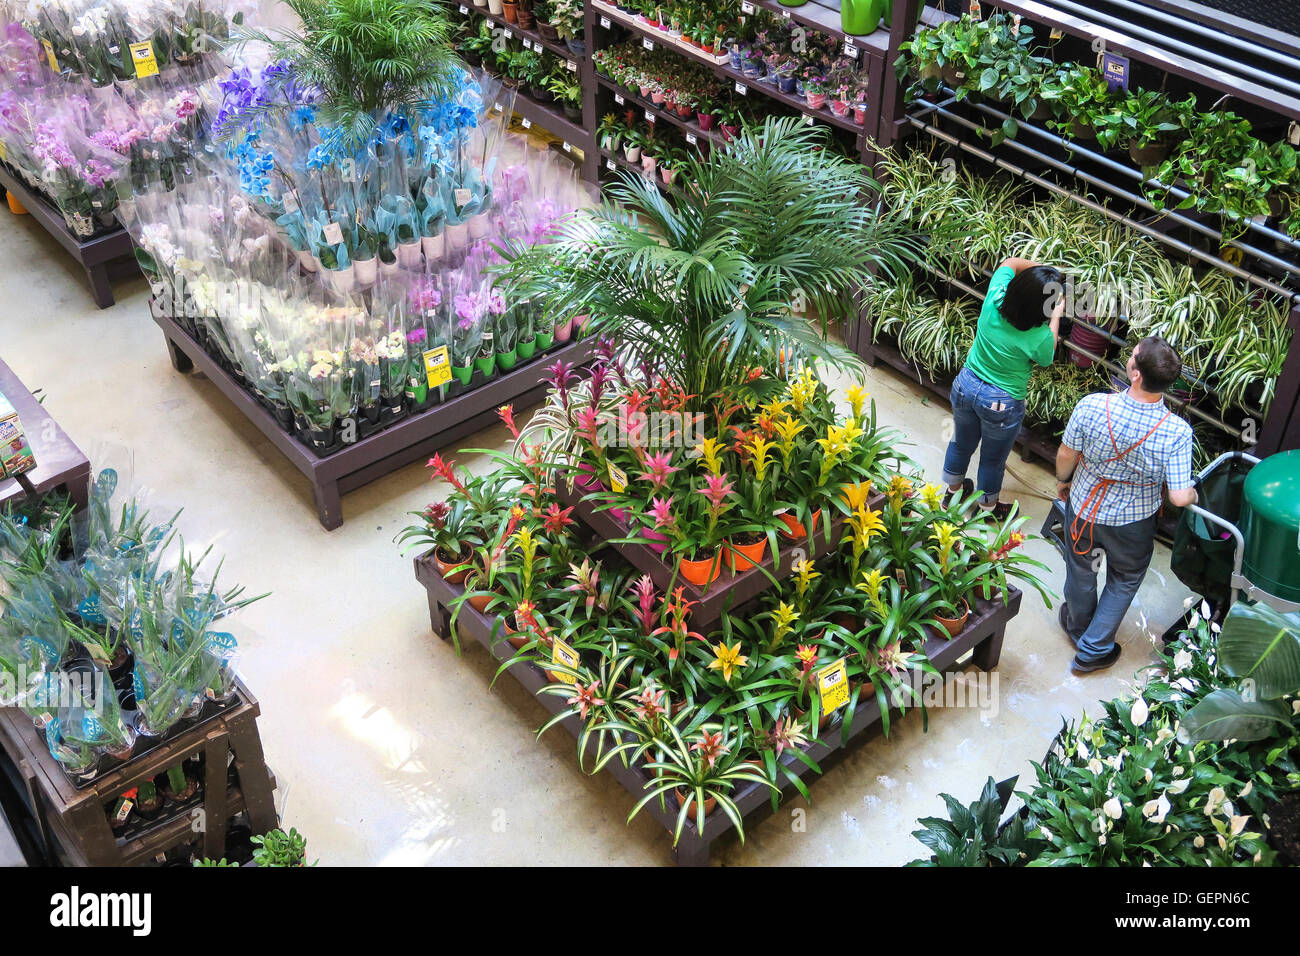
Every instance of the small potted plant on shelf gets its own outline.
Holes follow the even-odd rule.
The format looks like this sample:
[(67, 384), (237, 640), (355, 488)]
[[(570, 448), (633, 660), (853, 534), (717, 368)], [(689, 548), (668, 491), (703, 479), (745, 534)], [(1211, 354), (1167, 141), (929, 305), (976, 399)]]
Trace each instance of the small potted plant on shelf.
[(452, 493), (445, 501), (432, 504), (422, 512), (407, 512), (420, 523), (407, 526), (395, 539), (405, 546), (403, 554), (413, 549), (430, 554), (438, 573), (451, 585), (462, 585), (472, 567), (471, 561), (474, 551), (482, 542), (481, 531), (463, 495)]
[(639, 127), (625, 129), (622, 141), (625, 158), (629, 163), (639, 163), (641, 157), (643, 133)]
[(1041, 95), (1050, 105), (1058, 118), (1048, 124), (1067, 138), (1089, 140), (1096, 139), (1098, 125), (1107, 123), (1118, 110), (1117, 96), (1110, 91), (1106, 80), (1097, 69), (1076, 64), (1056, 71), (1042, 82)]
[(828, 78), (818, 66), (805, 68), (802, 77), (807, 104), (811, 110), (820, 110), (825, 106), (830, 85)]
[(1195, 117), (1196, 97), (1191, 93), (1184, 101), (1172, 102), (1161, 91), (1139, 90), (1129, 92), (1119, 115), (1122, 129), (1119, 139), (1127, 141), (1128, 152), (1133, 162), (1144, 168), (1157, 166), (1163, 162)]
[(557, 29), (553, 23), (554, 15), (551, 0), (534, 0), (532, 7), (532, 14), (535, 19), (537, 32), (545, 39), (552, 42), (562, 42)]
[(500, 292), (494, 289), (491, 295), (500, 299), (501, 312), (497, 314), (491, 300), (489, 306), (489, 311), (493, 316), (494, 338), (496, 350), (496, 363), (503, 372), (512, 370), (518, 361), (518, 339), (519, 329), (518, 320), (513, 309), (505, 307), (504, 299), (500, 297)]
[(641, 168), (643, 173), (648, 176), (652, 176), (655, 172), (659, 151), (662, 145), (653, 127), (649, 127), (641, 138)]
[(522, 301), (515, 304), (513, 310), (518, 327), (518, 356), (521, 361), (527, 361), (532, 359), (536, 353), (538, 343), (536, 329), (536, 312), (528, 301)]
[(622, 142), (624, 126), (616, 114), (611, 112), (603, 116), (597, 129), (597, 135), (600, 148), (616, 154)]
[(585, 41), (584, 10), (583, 0), (552, 0), (551, 7), (552, 17), (551, 21), (561, 38), (574, 56), (580, 58), (586, 56), (587, 52)]
[(183, 761), (171, 767), (159, 778), (159, 789), (166, 801), (179, 805), (183, 804), (194, 797), (198, 793), (200, 786), (197, 775), (189, 771), (186, 765)]
[(518, 0), (502, 0), (502, 13), (507, 23), (513, 25), (518, 25), (519, 21), (519, 5)]
[(534, 14), (532, 0), (518, 0), (518, 24), (522, 30), (534, 30), (536, 25), (535, 15)]
[(264, 835), (252, 836), (251, 841), (256, 847), (253, 853), (254, 863), (260, 867), (290, 867), (294, 868), (307, 867), (305, 838), (292, 827), (288, 833), (280, 829), (270, 831)]

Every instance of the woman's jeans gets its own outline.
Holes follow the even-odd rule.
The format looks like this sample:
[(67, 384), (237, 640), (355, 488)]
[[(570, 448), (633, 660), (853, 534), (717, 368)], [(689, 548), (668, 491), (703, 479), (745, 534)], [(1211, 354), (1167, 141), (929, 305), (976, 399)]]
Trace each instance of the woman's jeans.
[(997, 503), (1003, 480), (1005, 465), (1021, 427), (1025, 411), (1024, 401), (1014, 398), (1000, 388), (984, 382), (964, 367), (954, 381), (950, 395), (954, 424), (954, 435), (948, 446), (944, 463), (943, 480), (951, 486), (963, 481), (976, 448), (982, 444), (976, 485), (982, 494), (981, 503), (987, 507)]

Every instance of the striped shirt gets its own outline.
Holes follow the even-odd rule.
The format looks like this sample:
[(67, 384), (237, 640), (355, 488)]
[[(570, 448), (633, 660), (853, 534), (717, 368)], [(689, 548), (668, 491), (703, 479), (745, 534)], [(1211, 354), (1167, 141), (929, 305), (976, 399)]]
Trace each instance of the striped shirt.
[[(1088, 514), (1093, 508), (1087, 501), (1102, 478), (1116, 482), (1105, 493), (1094, 523), (1111, 526), (1123, 525), (1148, 518), (1159, 510), (1162, 500), (1162, 484), (1175, 491), (1192, 487), (1192, 426), (1172, 412), (1160, 423), (1169, 410), (1164, 402), (1148, 403), (1137, 401), (1127, 392), (1089, 395), (1082, 399), (1072, 413), (1063, 436), (1063, 445), (1082, 453), (1071, 487), (1071, 503), (1074, 514)], [(1137, 443), (1142, 442), (1116, 461), (1107, 461)]]

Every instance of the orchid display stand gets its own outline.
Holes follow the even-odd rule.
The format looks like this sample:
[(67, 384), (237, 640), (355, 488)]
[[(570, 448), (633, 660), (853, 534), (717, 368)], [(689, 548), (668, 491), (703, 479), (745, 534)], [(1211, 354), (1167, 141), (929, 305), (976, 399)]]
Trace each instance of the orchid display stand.
[[(1019, 611), (1023, 593), (1013, 587), (1006, 603), (976, 600), (966, 627), (956, 638), (936, 637), (929, 639), (923, 651), (939, 672), (956, 671), (969, 663), (986, 671), (998, 666), (1006, 625)], [(834, 721), (804, 751), (824, 769), (867, 741), (880, 724), (882, 713), (875, 699), (863, 701), (855, 711), (847, 745), (841, 747), (843, 727)], [(450, 641), (453, 607), (465, 590), (442, 579), (429, 554), (414, 558), (415, 577), (426, 588), (432, 629), (443, 641)], [(702, 831), (698, 829), (693, 816), (685, 823), (680, 840), (672, 852), (675, 862), (685, 865), (707, 865), (715, 842), (731, 835), (736, 829), (725, 814), (717, 810), (707, 817)], [(506, 640), (500, 617), (479, 613), (464, 601), (455, 620), (458, 633), (483, 645), (495, 660), (505, 663), (518, 653)], [(535, 697), (548, 714), (556, 715), (569, 708), (561, 696), (538, 692), (552, 681), (543, 669), (532, 663), (519, 663), (507, 672)], [(733, 795), (743, 820), (756, 821), (771, 812), (770, 788), (747, 782)], [(634, 798), (639, 800), (651, 775), (643, 768), (611, 760), (605, 767)], [(671, 834), (676, 826), (677, 806), (669, 799), (662, 807), (654, 800), (643, 808)], [(811, 771), (789, 754), (781, 762), (795, 775), (804, 779)], [(563, 720), (562, 725), (576, 740), (583, 727), (575, 714)], [(793, 791), (793, 784), (787, 784), (782, 793)]]
[(0, 163), (0, 185), (18, 201), (85, 270), (96, 305), (102, 309), (112, 306), (115, 302), (110, 279), (138, 275), (139, 269), (135, 261), (133, 243), (128, 233), (120, 227), (104, 235), (82, 240), (73, 235), (68, 229), (61, 213), (43, 196), (29, 189), (7, 165)]
[[(76, 787), (52, 755), (27, 714), (18, 708), (0, 708), (0, 744), (17, 770), (21, 793), (4, 795), (6, 807), (18, 805), (34, 820), (44, 858), (44, 865), (125, 866), (147, 863), (169, 850), (190, 843), (201, 833), (204, 857), (223, 858), (228, 821), (239, 813), (247, 813), (252, 834), (262, 834), (279, 826), (273, 797), (275, 783), (266, 766), (256, 724), (261, 707), (244, 685), (237, 681), (237, 702), (99, 776), (83, 788)], [(106, 810), (122, 794), (200, 752), (205, 757), (204, 794), (180, 805), (167, 804), (157, 819), (127, 829), (122, 837), (114, 837)], [(16, 833), (21, 821), (13, 820)], [(0, 774), (0, 790), (6, 785)]]
[(171, 361), (177, 372), (201, 371), (311, 483), (321, 526), (330, 531), (343, 524), (341, 496), (497, 422), (496, 409), (507, 402), (525, 406), (539, 402), (550, 386), (544, 379), (546, 365), (561, 360), (578, 366), (588, 363), (593, 355), (593, 340), (586, 339), (566, 344), (476, 388), (406, 418), (323, 457), (296, 440), (265, 407), (172, 318), (153, 307), (152, 316), (164, 333)]

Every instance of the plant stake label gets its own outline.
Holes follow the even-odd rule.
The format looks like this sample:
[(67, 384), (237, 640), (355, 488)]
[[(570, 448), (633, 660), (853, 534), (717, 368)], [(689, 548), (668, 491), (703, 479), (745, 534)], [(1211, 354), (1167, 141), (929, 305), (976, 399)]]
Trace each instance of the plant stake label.
[(750, 15), (754, 14), (755, 10), (754, 5), (746, 0), (746, 2), (742, 2), (741, 7), (742, 14)]
[(157, 75), (159, 71), (151, 41), (146, 40), (138, 43), (129, 44), (137, 80)]
[(566, 141), (561, 144), (563, 149), (566, 153), (570, 153), (572, 150), (572, 145)]
[(735, 85), (735, 89), (736, 93), (743, 96), (747, 94), (747, 87), (744, 83), (736, 82)]
[(1063, 38), (1064, 34), (1063, 29), (1058, 26), (1053, 26), (1050, 31), (1049, 36), (1050, 40), (1057, 41)]
[(61, 72), (54, 49), (51, 43), (48, 39), (41, 40), (50, 68), (56, 73)]
[(849, 692), (846, 661), (842, 658), (834, 663), (817, 671), (817, 678), (823, 713), (830, 714), (847, 704), (849, 700)]
[(698, 145), (698, 140), (694, 133), (687, 132), (685, 135), (686, 142), (691, 145)]
[(343, 239), (341, 226), (338, 222), (332, 221), (325, 225), (323, 231), (324, 238), (327, 244), (334, 245), (338, 245), (343, 243)]
[(291, 213), (296, 212), (300, 209), (299, 202), (294, 194), (291, 190), (283, 193), (281, 199), (286, 213)]
[[(558, 637), (552, 639), (552, 662), (566, 666), (572, 669), (576, 669), (579, 663), (579, 657), (576, 651), (569, 645)], [(551, 676), (563, 682), (577, 684), (577, 678), (564, 673), (550, 671)]]
[(608, 170), (612, 171), (616, 170), (617, 167), (615, 163), (612, 159), (606, 159), (606, 165)]
[(462, 187), (454, 190), (454, 201), (458, 207), (464, 207), (471, 201), (472, 193), (470, 189)]
[(977, 20), (982, 19), (982, 9), (980, 0), (970, 0), (968, 10), (970, 17)]
[(611, 462), (607, 463), (611, 489), (616, 493), (620, 494), (624, 492), (628, 483), (628, 479), (626, 473)]
[(578, 66), (576, 62), (569, 59), (566, 63), (567, 69), (572, 72), (578, 72)]
[(452, 377), (447, 346), (441, 346), (422, 353), (429, 388), (437, 388), (451, 381)]
[(1111, 92), (1127, 91), (1129, 84), (1129, 58), (1106, 52), (1103, 57), (1102, 71)]
[(469, 10), (465, 5), (460, 5), (458, 9), (462, 15), (468, 14)]

